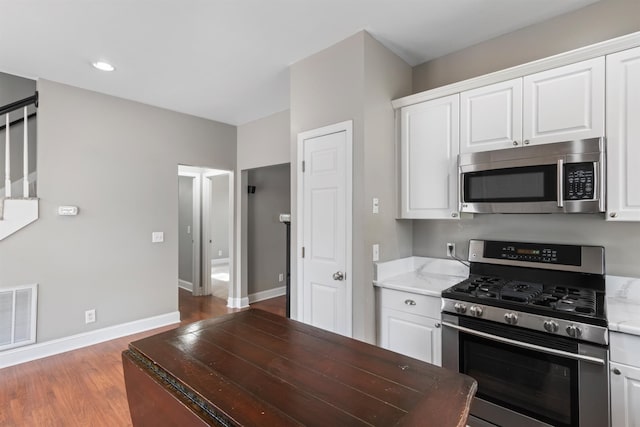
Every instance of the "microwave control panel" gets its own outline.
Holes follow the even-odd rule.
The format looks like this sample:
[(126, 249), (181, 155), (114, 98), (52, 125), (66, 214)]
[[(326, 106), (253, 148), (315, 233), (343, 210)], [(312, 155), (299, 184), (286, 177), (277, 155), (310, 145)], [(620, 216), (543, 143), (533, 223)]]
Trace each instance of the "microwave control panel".
[(564, 200), (574, 200), (595, 199), (595, 177), (594, 164), (589, 162), (583, 163), (575, 163), (565, 164), (564, 169)]

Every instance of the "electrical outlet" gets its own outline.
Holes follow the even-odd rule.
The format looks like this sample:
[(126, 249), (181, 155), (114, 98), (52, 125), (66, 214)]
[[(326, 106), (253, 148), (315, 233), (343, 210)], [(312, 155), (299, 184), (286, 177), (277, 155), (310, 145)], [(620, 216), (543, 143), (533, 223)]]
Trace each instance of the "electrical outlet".
[(373, 244), (372, 247), (372, 261), (377, 262), (375, 261), (379, 261), (379, 244)]
[(280, 273), (278, 277), (279, 282), (283, 282), (284, 280), (284, 274), (282, 273)]
[(222, 256), (222, 250), (219, 250), (218, 252), (218, 256)]
[(447, 257), (455, 257), (455, 243), (447, 243), (446, 246), (446, 251)]
[(85, 323), (87, 324), (92, 323), (96, 321), (96, 313), (95, 309), (90, 309), (92, 310), (86, 310), (85, 313)]

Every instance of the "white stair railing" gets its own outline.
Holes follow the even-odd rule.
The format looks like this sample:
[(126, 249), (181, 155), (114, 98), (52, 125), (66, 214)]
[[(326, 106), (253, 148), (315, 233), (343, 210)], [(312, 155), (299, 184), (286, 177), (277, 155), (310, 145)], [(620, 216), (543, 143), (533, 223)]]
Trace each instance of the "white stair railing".
[[(9, 104), (0, 108), (0, 118), (4, 115), (5, 148), (4, 179), (4, 198), (0, 198), (0, 241), (38, 219), (38, 207), (39, 203), (34, 190), (32, 195), (30, 189), (32, 182), (36, 182), (29, 175), (29, 140), (28, 123), (30, 116), (27, 109), (31, 105), (38, 106), (38, 92), (32, 96)], [(15, 192), (20, 194), (20, 180), (22, 180), (22, 197), (13, 197), (11, 174), (11, 126), (22, 121), (24, 130), (22, 143), (23, 153), (23, 176), (15, 180), (16, 187)], [(10, 117), (11, 113), (22, 109), (23, 117), (16, 119), (12, 122)], [(35, 177), (35, 172), (30, 175)]]
[[(26, 199), (30, 197), (29, 160), (29, 141), (28, 122), (29, 118), (28, 107), (32, 105), (38, 106), (38, 96), (37, 91), (32, 97), (26, 98), (7, 105), (0, 108), (0, 115), (4, 113), (5, 119), (5, 124), (4, 128), (5, 134), (5, 150), (4, 185), (4, 197), (8, 199), (12, 198), (11, 163), (11, 126), (19, 121), (23, 121), (23, 170), (22, 197)], [(23, 117), (12, 122), (10, 116), (12, 112), (20, 110), (22, 107), (23, 113)]]
[(29, 195), (29, 150), (28, 127), (28, 108), (25, 106), (23, 109), (24, 124), (23, 129), (24, 129), (23, 136), (23, 197), (28, 199)]
[(5, 198), (11, 198), (12, 195), (11, 190), (11, 183), (10, 166), (11, 162), (10, 149), (10, 120), (9, 113), (4, 114), (6, 118), (5, 135)]

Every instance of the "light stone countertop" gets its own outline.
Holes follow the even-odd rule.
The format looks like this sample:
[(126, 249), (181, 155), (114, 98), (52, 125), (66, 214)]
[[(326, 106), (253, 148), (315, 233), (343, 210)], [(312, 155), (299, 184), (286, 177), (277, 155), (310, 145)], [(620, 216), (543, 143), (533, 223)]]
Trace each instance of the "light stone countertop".
[(415, 256), (391, 261), (374, 263), (374, 286), (436, 297), (440, 297), (442, 291), (467, 278), (469, 269), (456, 260), (422, 257)]
[(640, 336), (640, 278), (623, 277), (606, 275), (606, 312), (610, 331), (620, 332)]
[[(391, 261), (374, 263), (374, 286), (436, 297), (440, 297), (443, 290), (448, 288), (468, 277), (468, 268), (455, 260), (423, 257), (414, 256)], [(623, 277), (606, 275), (606, 312), (610, 331), (625, 333), (640, 336), (640, 278)]]

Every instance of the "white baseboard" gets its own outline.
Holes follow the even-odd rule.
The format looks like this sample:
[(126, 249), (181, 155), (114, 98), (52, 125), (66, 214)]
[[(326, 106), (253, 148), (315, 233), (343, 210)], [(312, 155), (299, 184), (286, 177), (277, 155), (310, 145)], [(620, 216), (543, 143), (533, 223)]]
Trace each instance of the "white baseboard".
[(0, 352), (0, 369), (73, 350), (133, 334), (181, 322), (179, 310), (161, 315), (112, 326), (92, 331), (58, 339), (35, 344)]
[(232, 308), (245, 308), (249, 307), (249, 297), (237, 298), (228, 297), (227, 303), (227, 307)]
[(178, 279), (178, 285), (179, 287), (191, 292), (193, 291), (193, 284), (190, 282), (185, 281), (181, 279)]
[(279, 287), (259, 292), (252, 294), (248, 295), (249, 303), (253, 303), (264, 300), (285, 295), (286, 293), (286, 286), (281, 286)]
[(225, 264), (229, 264), (229, 258), (221, 258), (217, 259), (212, 259), (211, 261), (211, 265), (218, 265)]

